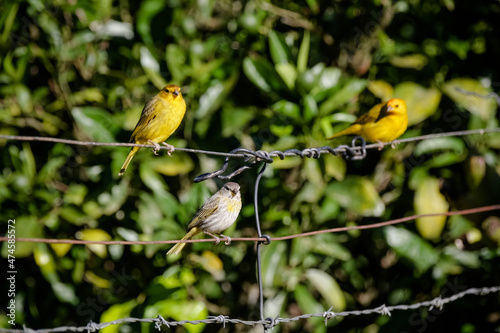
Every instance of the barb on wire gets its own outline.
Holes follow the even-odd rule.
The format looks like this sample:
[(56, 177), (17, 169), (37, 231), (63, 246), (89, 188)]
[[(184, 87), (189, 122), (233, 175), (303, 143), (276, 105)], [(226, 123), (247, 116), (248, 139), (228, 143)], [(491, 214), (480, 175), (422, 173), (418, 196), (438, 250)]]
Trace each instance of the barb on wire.
[[(215, 172), (202, 174), (194, 179), (194, 182), (199, 182), (214, 178), (228, 180), (246, 170), (254, 167), (262, 162), (269, 163), (273, 163), (272, 157), (279, 157), (282, 161), (285, 157), (292, 156), (299, 156), (302, 158), (306, 157), (319, 159), (322, 154), (329, 153), (335, 155), (342, 154), (346, 159), (353, 160), (360, 160), (365, 158), (366, 154), (366, 142), (362, 137), (358, 136), (352, 140), (352, 146), (341, 145), (336, 148), (325, 146), (317, 148), (309, 148), (302, 150), (294, 149), (290, 149), (283, 151), (274, 151), (268, 152), (260, 150), (258, 152), (243, 148), (236, 148), (229, 153), (232, 155), (236, 155), (241, 154), (249, 164), (240, 167), (228, 175), (221, 175), (227, 170), (231, 156), (227, 156), (221, 168)], [(360, 146), (356, 146), (358, 141), (360, 142)]]
[[(351, 230), (359, 230), (372, 229), (406, 222), (418, 219), (423, 217), (444, 216), (467, 215), (483, 212), (500, 210), (500, 204), (495, 205), (485, 206), (475, 208), (441, 213), (421, 214), (375, 223), (364, 225), (341, 227), (313, 231), (277, 237), (271, 237), (267, 235), (262, 235), (259, 237), (253, 237), (231, 238), (231, 242), (244, 241), (255, 241), (269, 243), (272, 241), (280, 241), (326, 233), (334, 233), (343, 232)], [(186, 243), (209, 242), (213, 242), (213, 239), (170, 240), (148, 241), (95, 241), (83, 240), (61, 239), (27, 238), (16, 238), (17, 242), (47, 243), (62, 244), (81, 244), (86, 245), (90, 244), (111, 245), (144, 245), (163, 244)], [(8, 241), (8, 237), (2, 236), (0, 241)]]
[(206, 324), (217, 324), (225, 326), (229, 323), (234, 324), (242, 324), (248, 326), (263, 325), (266, 329), (270, 329), (278, 324), (294, 322), (304, 319), (315, 318), (317, 317), (325, 319), (325, 326), (329, 320), (338, 317), (370, 315), (383, 315), (390, 316), (392, 312), (414, 310), (427, 307), (430, 311), (434, 308), (441, 308), (448, 304), (456, 301), (468, 295), (484, 296), (490, 294), (495, 293), (500, 291), (500, 286), (491, 286), (493, 287), (471, 288), (445, 298), (439, 296), (431, 300), (412, 304), (406, 304), (390, 306), (382, 305), (378, 307), (370, 309), (338, 312), (331, 312), (332, 308), (324, 312), (311, 314), (305, 314), (293, 317), (283, 318), (279, 317), (262, 319), (255, 321), (236, 319), (221, 315), (215, 316), (208, 316), (208, 319), (200, 320), (167, 321), (160, 315), (155, 318), (125, 318), (116, 320), (111, 322), (95, 323), (91, 322), (85, 326), (67, 326), (34, 330), (23, 325), (23, 329), (9, 328), (0, 328), (0, 332), (11, 333), (20, 333), (27, 332), (42, 333), (65, 332), (93, 332), (112, 325), (141, 322), (146, 323), (153, 323), (157, 329), (161, 329), (161, 325), (169, 327), (190, 324), (195, 325), (203, 323)]
[[(208, 179), (215, 178), (226, 180), (230, 179), (248, 169), (252, 168), (261, 162), (272, 163), (274, 157), (278, 157), (283, 160), (285, 157), (296, 156), (314, 158), (320, 158), (321, 154), (343, 155), (345, 159), (354, 160), (361, 160), (365, 158), (367, 149), (380, 149), (381, 146), (392, 145), (395, 143), (403, 143), (419, 141), (440, 137), (453, 136), (462, 136), (475, 134), (496, 133), (500, 133), (500, 128), (490, 128), (488, 129), (468, 130), (451, 132), (437, 133), (396, 140), (393, 142), (371, 144), (367, 145), (364, 139), (360, 137), (355, 137), (352, 141), (351, 146), (347, 145), (340, 145), (335, 148), (329, 146), (325, 146), (316, 148), (309, 148), (302, 150), (294, 149), (290, 149), (283, 151), (273, 151), (269, 152), (261, 151), (255, 151), (243, 148), (237, 148), (228, 153), (185, 148), (175, 148), (175, 150), (180, 151), (197, 154), (202, 154), (218, 156), (224, 156), (225, 160), (221, 169), (211, 173), (202, 174), (194, 179), (195, 182), (200, 182)], [(62, 143), (70, 145), (99, 146), (136, 147), (155, 148), (154, 146), (148, 145), (129, 143), (112, 143), (81, 141), (47, 137), (24, 136), (8, 135), (0, 135), (0, 139), (24, 141), (42, 141), (47, 142)], [(222, 175), (228, 169), (230, 158), (242, 158), (249, 164), (240, 167), (228, 175)], [(160, 149), (166, 149), (168, 148), (160, 145)]]

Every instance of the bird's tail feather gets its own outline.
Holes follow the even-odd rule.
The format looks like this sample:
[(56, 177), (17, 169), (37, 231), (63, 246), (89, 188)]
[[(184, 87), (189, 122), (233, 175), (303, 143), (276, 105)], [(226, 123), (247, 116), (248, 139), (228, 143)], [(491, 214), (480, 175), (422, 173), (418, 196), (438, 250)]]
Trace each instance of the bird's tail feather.
[(121, 168), (120, 173), (119, 171), (119, 176), (122, 176), (126, 170), (129, 164), (134, 156), (140, 148), (141, 147), (132, 147), (124, 163)]
[(326, 139), (333, 139), (341, 136), (348, 135), (359, 134), (359, 125), (355, 124), (356, 125), (351, 125), (351, 126), (337, 133), (336, 133)]
[[(178, 255), (180, 253), (187, 243), (176, 243), (167, 253), (167, 255), (172, 254)], [(195, 227), (190, 230), (189, 231), (182, 239), (183, 240), (189, 239), (200, 232), (201, 231), (197, 228)]]

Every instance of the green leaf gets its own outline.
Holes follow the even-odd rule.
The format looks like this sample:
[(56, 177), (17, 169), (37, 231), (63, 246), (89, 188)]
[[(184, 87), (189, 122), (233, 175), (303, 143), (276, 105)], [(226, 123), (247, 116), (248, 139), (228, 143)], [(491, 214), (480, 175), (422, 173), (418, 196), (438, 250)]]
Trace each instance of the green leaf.
[(334, 182), (328, 185), (326, 191), (327, 195), (334, 199), (343, 207), (363, 216), (379, 216), (385, 211), (385, 206), (371, 181), (365, 178), (357, 176), (348, 176), (341, 182)]
[(394, 56), (389, 59), (389, 61), (393, 66), (403, 68), (412, 68), (418, 70), (422, 69), (428, 62), (428, 58), (425, 55), (421, 54), (408, 54), (410, 55), (400, 56)]
[(325, 67), (324, 63), (319, 63), (312, 68), (301, 72), (299, 72), (296, 83), (297, 86), (303, 89), (307, 92), (311, 91), (314, 87), (318, 85), (321, 76)]
[[(14, 218), (16, 219), (11, 218), (11, 220), (15, 220), (15, 224), (14, 224), (16, 232), (16, 238), (43, 238), (43, 225), (39, 222), (35, 216), (31, 215), (32, 216), (21, 216)], [(21, 258), (31, 256), (36, 243), (26, 242), (16, 242), (15, 247), (15, 258)], [(7, 258), (8, 254), (8, 242), (2, 242), (2, 246), (1, 251), (2, 257)], [(6, 226), (9, 219), (5, 219), (4, 226)], [(7, 227), (5, 227), (4, 233), (7, 233)]]
[(358, 95), (361, 91), (365, 89), (367, 82), (363, 79), (359, 79), (353, 78), (348, 80), (344, 86), (337, 92), (332, 95), (332, 96), (322, 103), (319, 109), (320, 114), (328, 114), (330, 113)]
[(430, 154), (449, 150), (454, 152), (460, 155), (467, 153), (467, 149), (464, 142), (461, 138), (451, 137), (437, 137), (439, 138), (426, 139), (420, 142), (416, 145), (414, 149), (413, 154), (417, 157), (421, 156), (425, 154)]
[(399, 228), (388, 226), (383, 229), (386, 240), (389, 246), (392, 247), (397, 254), (402, 257), (413, 263), (418, 273), (423, 273), (436, 263), (438, 258), (438, 254), (432, 246), (420, 237), (412, 232), (403, 228)]
[[(144, 312), (145, 317), (157, 317), (160, 313), (165, 319), (172, 318), (177, 321), (186, 320), (190, 321), (207, 319), (208, 311), (205, 303), (201, 301), (177, 299), (178, 300), (169, 298), (155, 303), (153, 305), (147, 306)], [(204, 330), (206, 324), (199, 324), (195, 325), (187, 324), (182, 326), (190, 333), (198, 333)]]
[[(297, 285), (294, 289), (293, 293), (298, 305), (303, 313), (321, 313), (325, 311), (325, 308), (318, 302), (307, 288), (301, 285)], [(314, 333), (322, 333), (327, 331), (323, 318), (309, 318), (308, 321), (314, 325)]]
[(285, 83), (284, 83), (271, 64), (266, 60), (262, 58), (257, 58), (253, 59), (247, 56), (243, 61), (243, 70), (245, 74), (252, 83), (260, 89), (266, 92), (277, 92), (286, 89)]
[(173, 81), (180, 84), (185, 79), (188, 74), (189, 68), (186, 64), (186, 51), (176, 44), (168, 44), (166, 48), (165, 59), (166, 57), (166, 62), (168, 69), (172, 76)]
[(309, 30), (305, 30), (301, 45), (299, 51), (297, 61), (297, 72), (301, 73), (305, 71), (307, 68), (310, 44), (310, 32)]
[(226, 103), (223, 107), (221, 116), (222, 120), (222, 137), (228, 137), (240, 133), (255, 116), (255, 111), (251, 109), (247, 108), (241, 108), (237, 107), (227, 104)]
[(76, 107), (71, 110), (71, 113), (77, 125), (90, 139), (96, 142), (115, 142), (114, 135), (119, 129), (119, 125), (113, 121), (112, 115), (108, 112), (100, 108), (87, 106), (88, 107)]
[(281, 286), (283, 283), (283, 276), (277, 272), (281, 271), (285, 268), (286, 260), (286, 252), (288, 247), (287, 243), (279, 242), (274, 242), (264, 248), (262, 252), (262, 268), (263, 274), (262, 279), (264, 287)]
[(312, 96), (310, 95), (305, 95), (303, 101), (304, 105), (303, 112), (303, 116), (305, 121), (308, 122), (316, 117), (318, 113), (318, 107), (316, 102)]
[(281, 77), (290, 90), (293, 90), (295, 86), (295, 82), (297, 77), (297, 73), (296, 69), (294, 65), (290, 63), (281, 63), (275, 65), (276, 71)]
[(490, 119), (495, 113), (497, 106), (495, 100), (492, 98), (483, 98), (476, 96), (467, 95), (467, 93), (478, 94), (484, 96), (490, 93), (491, 89), (486, 88), (477, 80), (466, 78), (457, 78), (449, 81), (442, 87), (445, 94), (451, 99), (460, 107), (480, 117), (481, 119), (486, 120)]
[(152, 48), (154, 44), (151, 29), (153, 18), (162, 11), (163, 11), (167, 4), (165, 1), (159, 0), (148, 0), (141, 2), (141, 4), (136, 17), (137, 22), (136, 24), (138, 32), (145, 44)]
[(317, 289), (322, 296), (329, 305), (333, 307), (333, 310), (339, 312), (344, 310), (346, 306), (346, 301), (343, 292), (338, 284), (332, 276), (321, 270), (312, 268), (307, 270), (305, 275), (315, 289)]
[(438, 108), (441, 98), (441, 94), (438, 89), (432, 88), (427, 89), (413, 82), (404, 82), (397, 85), (394, 89), (394, 97), (404, 99), (407, 105), (408, 115), (408, 127), (421, 122), (435, 113)]
[(386, 101), (392, 98), (394, 94), (394, 88), (388, 83), (384, 81), (380, 80), (376, 80), (374, 81), (370, 81), (367, 86), (368, 90), (377, 97), (381, 99), (382, 101)]
[(291, 53), (289, 48), (285, 41), (283, 36), (272, 29), (269, 33), (269, 41), (270, 53), (272, 58), (275, 65), (282, 64), (288, 64), (291, 60)]
[[(441, 194), (440, 189), (439, 180), (431, 175), (426, 178), (419, 181), (415, 192), (414, 203), (415, 213), (419, 215), (423, 214), (444, 213), (448, 212), (449, 205), (443, 194)], [(416, 222), (417, 229), (424, 238), (432, 240), (438, 240), (445, 225), (447, 217), (443, 215), (443, 216), (422, 217), (417, 219)]]
[(306, 287), (301, 285), (297, 285), (294, 290), (294, 295), (297, 302), (303, 313), (320, 313), (325, 311), (324, 307), (313, 297), (310, 291)]
[(278, 113), (292, 118), (295, 120), (299, 120), (300, 118), (300, 107), (296, 104), (292, 102), (290, 102), (286, 100), (280, 100), (271, 106), (272, 110)]
[[(102, 314), (100, 318), (100, 322), (112, 322), (112, 321), (129, 317), (132, 310), (137, 304), (137, 300), (133, 299), (127, 302), (119, 304), (115, 304), (111, 306), (106, 310)], [(111, 325), (99, 330), (103, 333), (116, 333), (120, 332), (121, 325)]]

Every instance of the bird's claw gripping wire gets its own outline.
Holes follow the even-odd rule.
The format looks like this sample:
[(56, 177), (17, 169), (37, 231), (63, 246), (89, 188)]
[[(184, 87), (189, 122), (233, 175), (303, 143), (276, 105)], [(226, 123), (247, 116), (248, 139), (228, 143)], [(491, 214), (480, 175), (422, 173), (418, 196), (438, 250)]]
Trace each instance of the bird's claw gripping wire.
[(232, 240), (231, 237), (221, 234), (219, 235), (224, 238), (225, 238), (224, 244), (226, 245), (230, 245)]
[(171, 158), (172, 156), (171, 154), (175, 151), (175, 147), (174, 146), (169, 144), (165, 142), (162, 142), (162, 146), (163, 145), (167, 147), (167, 153)]
[(160, 145), (158, 143), (151, 141), (153, 140), (148, 140), (149, 144), (150, 143), (154, 146), (153, 151), (154, 155), (159, 155)]
[(202, 231), (206, 234), (214, 238), (215, 239), (214, 241), (214, 245), (218, 245), (220, 242), (221, 241), (219, 237), (207, 231)]

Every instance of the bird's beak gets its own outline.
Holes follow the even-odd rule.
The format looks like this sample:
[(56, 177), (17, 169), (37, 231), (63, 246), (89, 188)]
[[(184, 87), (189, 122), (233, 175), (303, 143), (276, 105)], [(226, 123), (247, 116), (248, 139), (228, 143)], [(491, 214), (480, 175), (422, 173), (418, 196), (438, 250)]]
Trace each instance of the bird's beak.
[(174, 90), (173, 92), (174, 98), (179, 96), (180, 92), (179, 90)]
[(395, 111), (394, 110), (394, 109), (392, 105), (387, 105), (387, 112)]

